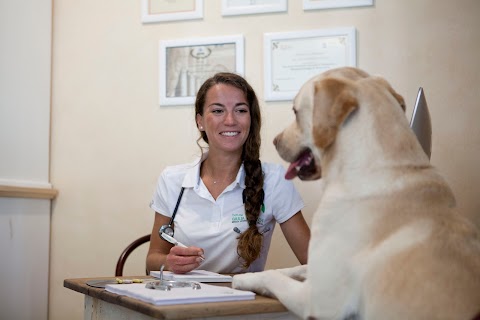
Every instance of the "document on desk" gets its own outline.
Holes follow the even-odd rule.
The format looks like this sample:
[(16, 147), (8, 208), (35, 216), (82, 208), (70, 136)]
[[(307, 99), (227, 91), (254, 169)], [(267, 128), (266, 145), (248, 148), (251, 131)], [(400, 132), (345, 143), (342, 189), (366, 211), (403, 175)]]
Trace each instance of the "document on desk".
[[(203, 270), (194, 270), (184, 274), (176, 274), (172, 272), (168, 271), (163, 271), (163, 278), (166, 280), (189, 281), (204, 282), (232, 282), (232, 276), (219, 274), (214, 272)], [(160, 271), (151, 271), (150, 275), (156, 278), (160, 278)]]
[(255, 299), (255, 292), (243, 291), (226, 287), (205, 284), (201, 283), (201, 289), (194, 290), (190, 287), (172, 288), (168, 291), (161, 290), (157, 290), (146, 288), (144, 283), (135, 283), (133, 284), (109, 284), (104, 288), (108, 291), (116, 294), (123, 295), (156, 305), (166, 305), (187, 304), (200, 303), (215, 302), (236, 301), (251, 300)]

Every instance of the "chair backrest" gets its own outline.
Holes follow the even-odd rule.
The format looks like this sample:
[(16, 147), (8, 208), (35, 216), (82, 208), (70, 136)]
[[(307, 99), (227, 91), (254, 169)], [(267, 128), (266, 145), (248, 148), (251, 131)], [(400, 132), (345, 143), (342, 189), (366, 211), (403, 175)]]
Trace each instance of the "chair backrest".
[(122, 276), (125, 263), (128, 257), (136, 248), (145, 243), (150, 241), (150, 238), (151, 234), (147, 234), (137, 239), (131, 243), (124, 249), (119, 258), (117, 262), (115, 272), (115, 276)]

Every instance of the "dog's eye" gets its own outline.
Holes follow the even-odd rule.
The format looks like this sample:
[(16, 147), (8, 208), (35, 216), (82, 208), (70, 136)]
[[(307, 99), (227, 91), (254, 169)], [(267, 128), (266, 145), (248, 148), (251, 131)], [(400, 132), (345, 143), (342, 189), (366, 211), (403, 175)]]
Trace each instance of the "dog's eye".
[(297, 109), (296, 111), (295, 107), (292, 108), (294, 114), (296, 115), (297, 113)]

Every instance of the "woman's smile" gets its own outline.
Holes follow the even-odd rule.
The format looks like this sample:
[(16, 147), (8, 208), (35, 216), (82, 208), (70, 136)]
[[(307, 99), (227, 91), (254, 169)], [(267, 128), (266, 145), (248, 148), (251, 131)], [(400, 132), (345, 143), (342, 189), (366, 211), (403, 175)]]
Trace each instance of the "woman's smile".
[(221, 132), (221, 135), (227, 136), (231, 137), (236, 136), (240, 133), (237, 131), (231, 131), (227, 132)]

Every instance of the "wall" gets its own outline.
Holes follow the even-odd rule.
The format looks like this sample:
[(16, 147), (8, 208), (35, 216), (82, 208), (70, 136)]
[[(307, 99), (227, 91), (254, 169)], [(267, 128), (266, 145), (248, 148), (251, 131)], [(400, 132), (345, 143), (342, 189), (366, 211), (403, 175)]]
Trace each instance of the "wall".
[[(52, 181), (60, 193), (53, 205), (52, 225), (50, 319), (80, 319), (83, 311), (83, 296), (62, 287), (64, 278), (112, 276), (116, 260), (127, 243), (139, 236), (150, 232), (154, 214), (148, 207), (158, 174), (167, 165), (189, 161), (198, 153), (192, 106), (162, 107), (158, 105), (158, 41), (164, 39), (178, 39), (244, 34), (246, 75), (261, 99), (264, 118), (262, 160), (285, 164), (277, 155), (271, 142), (275, 134), (293, 119), (290, 102), (263, 102), (263, 33), (349, 26), (356, 26), (358, 33), (358, 66), (372, 73), (384, 75), (408, 103), (408, 118), (419, 86), (424, 86), (431, 112), (434, 133), (432, 163), (442, 171), (456, 193), (460, 211), (479, 221), (480, 198), (474, 192), (479, 189), (480, 175), (476, 165), (480, 159), (479, 100), (480, 67), (478, 61), (480, 46), (480, 2), (475, 0), (449, 1), (422, 0), (396, 1), (377, 0), (374, 7), (303, 12), (301, 1), (289, 1), (288, 13), (282, 13), (229, 17), (221, 17), (220, 0), (207, 0), (202, 20), (145, 24), (140, 22), (140, 1), (89, 0), (79, 1), (56, 0), (54, 6), (52, 132), (52, 154), (51, 159)], [(297, 263), (280, 234), (275, 233), (274, 245), (268, 261), (268, 268), (292, 266)], [(307, 205), (304, 212), (309, 222), (317, 203), (319, 182), (296, 182)], [(145, 251), (136, 256), (126, 270), (126, 274), (143, 274)]]
[[(48, 315), (50, 216), (51, 203), (49, 199), (30, 199), (16, 196), (24, 196), (24, 187), (33, 192), (51, 189), (49, 176), (51, 53), (52, 0), (28, 0), (26, 1), (0, 1), (0, 8), (0, 185), (2, 189), (0, 193), (0, 309), (2, 313), (2, 319), (47, 319)], [(15, 190), (16, 197), (5, 196), (4, 189)]]
[(46, 320), (48, 316), (49, 272), (50, 210), (50, 200), (7, 198), (0, 198), (0, 252), (2, 259), (0, 270), (0, 280), (2, 284), (0, 288), (0, 310), (2, 310), (2, 319), (26, 320), (31, 319)]

